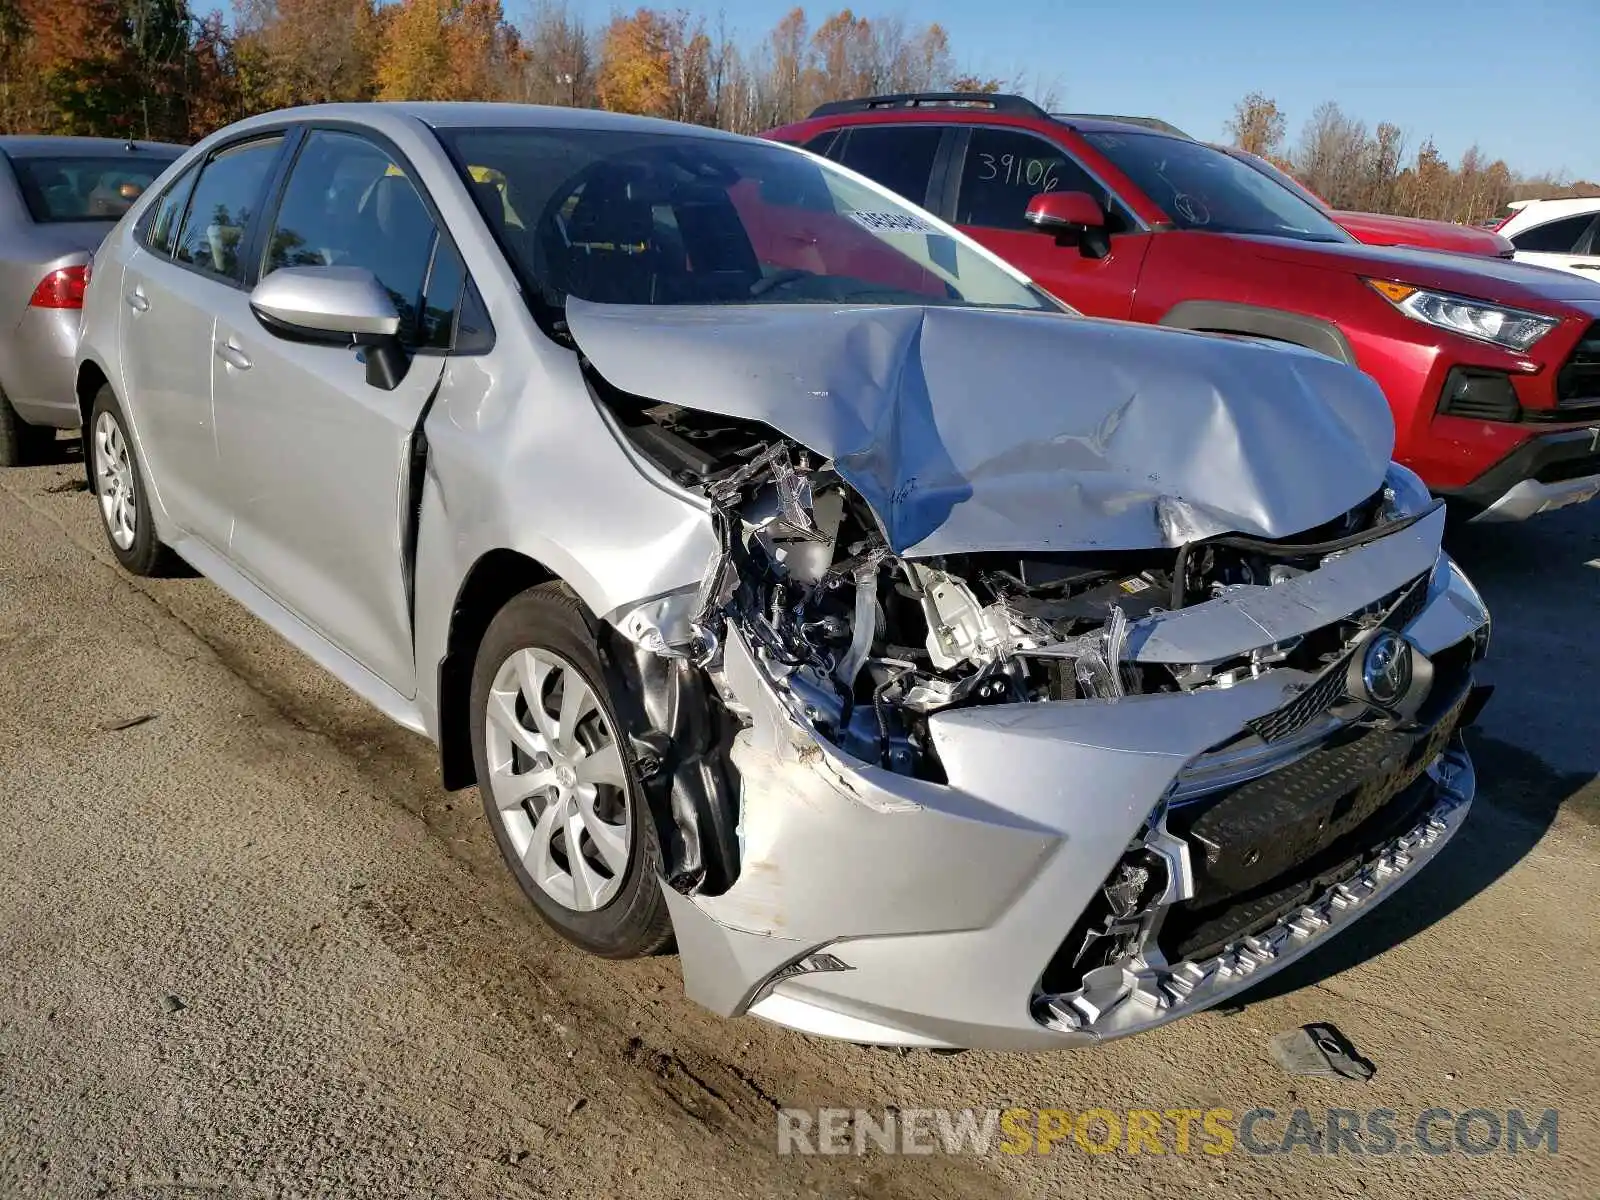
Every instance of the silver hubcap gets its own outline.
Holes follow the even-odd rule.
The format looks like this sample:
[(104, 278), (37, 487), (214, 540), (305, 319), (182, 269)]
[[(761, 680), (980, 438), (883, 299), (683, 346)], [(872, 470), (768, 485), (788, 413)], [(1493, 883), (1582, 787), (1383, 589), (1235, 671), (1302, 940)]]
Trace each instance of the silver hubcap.
[(118, 423), (110, 412), (102, 412), (97, 419), (93, 436), (94, 467), (97, 493), (104, 522), (115, 545), (124, 552), (132, 547), (136, 531), (136, 504), (134, 475), (125, 439)]
[(567, 909), (584, 912), (597, 910), (613, 900), (625, 876), (631, 850), (629, 798), (619, 745), (591, 687), (569, 662), (543, 648), (516, 651), (498, 669), (489, 695), (485, 731), (492, 800), (514, 852), (539, 888)]

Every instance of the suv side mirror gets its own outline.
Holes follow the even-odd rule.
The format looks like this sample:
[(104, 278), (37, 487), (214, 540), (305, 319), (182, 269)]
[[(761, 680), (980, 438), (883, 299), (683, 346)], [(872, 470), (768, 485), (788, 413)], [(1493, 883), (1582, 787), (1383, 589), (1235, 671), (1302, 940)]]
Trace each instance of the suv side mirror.
[(1026, 221), (1042, 232), (1054, 234), (1059, 245), (1076, 241), (1084, 257), (1104, 258), (1110, 249), (1106, 226), (1106, 215), (1100, 204), (1086, 192), (1048, 192), (1036, 195), (1030, 200), (1025, 213)]
[(369, 269), (354, 267), (291, 267), (276, 270), (259, 281), (249, 297), (252, 311), (266, 330), (286, 340), (364, 347), (368, 383), (384, 390), (393, 390), (403, 378), (410, 362), (399, 340), (400, 317), (391, 296)]

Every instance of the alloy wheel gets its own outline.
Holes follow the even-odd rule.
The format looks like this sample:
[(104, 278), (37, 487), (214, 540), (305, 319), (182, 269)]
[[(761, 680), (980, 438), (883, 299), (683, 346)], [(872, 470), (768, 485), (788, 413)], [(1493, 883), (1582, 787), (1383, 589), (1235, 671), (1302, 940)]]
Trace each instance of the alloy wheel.
[(97, 495), (105, 525), (114, 543), (120, 550), (127, 551), (132, 547), (136, 536), (137, 510), (135, 477), (125, 437), (114, 415), (107, 410), (99, 414), (93, 433), (93, 463)]
[(528, 648), (513, 652), (498, 668), (487, 699), (485, 738), (493, 806), (525, 871), (540, 889), (568, 910), (590, 913), (607, 905), (622, 887), (633, 848), (627, 779), (616, 735), (591, 685), (571, 663), (545, 648)]

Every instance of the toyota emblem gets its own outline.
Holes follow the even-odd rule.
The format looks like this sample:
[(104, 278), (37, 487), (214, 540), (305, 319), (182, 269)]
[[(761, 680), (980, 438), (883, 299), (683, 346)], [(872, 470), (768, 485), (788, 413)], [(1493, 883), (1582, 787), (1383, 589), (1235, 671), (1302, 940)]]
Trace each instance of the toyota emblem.
[(1399, 701), (1409, 690), (1413, 676), (1412, 650), (1408, 642), (1391, 630), (1382, 630), (1369, 643), (1363, 660), (1362, 681), (1370, 697), (1378, 706), (1389, 707)]

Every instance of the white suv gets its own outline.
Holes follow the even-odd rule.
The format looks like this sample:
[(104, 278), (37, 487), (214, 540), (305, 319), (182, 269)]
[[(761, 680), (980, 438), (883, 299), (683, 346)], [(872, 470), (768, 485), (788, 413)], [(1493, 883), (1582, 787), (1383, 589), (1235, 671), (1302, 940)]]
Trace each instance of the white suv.
[(1514, 243), (1515, 260), (1570, 271), (1600, 283), (1600, 197), (1519, 201), (1510, 205), (1515, 211), (1496, 231)]

